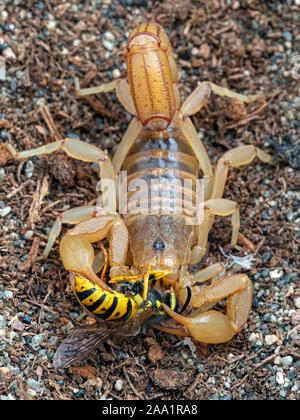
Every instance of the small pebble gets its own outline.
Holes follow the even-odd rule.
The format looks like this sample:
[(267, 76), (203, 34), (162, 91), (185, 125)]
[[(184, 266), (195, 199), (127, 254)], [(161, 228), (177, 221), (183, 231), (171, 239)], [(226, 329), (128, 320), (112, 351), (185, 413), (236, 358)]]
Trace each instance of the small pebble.
[(276, 375), (276, 381), (279, 385), (283, 385), (284, 383), (284, 376), (282, 372), (280, 371), (278, 371)]
[(103, 38), (102, 43), (105, 49), (110, 50), (108, 51), (112, 51), (114, 48), (115, 43), (114, 45), (114, 43), (106, 39), (104, 39)]
[(282, 360), (282, 365), (285, 367), (290, 366), (293, 362), (293, 357), (288, 355), (288, 356), (283, 357)]
[(13, 296), (14, 296), (12, 291), (10, 290), (6, 290), (4, 293), (4, 298), (7, 300), (9, 300), (13, 298)]
[(28, 240), (32, 238), (33, 234), (33, 231), (31, 230), (27, 230), (29, 231), (26, 231), (24, 235), (27, 240), (28, 238)]
[(115, 384), (114, 387), (115, 390), (119, 392), (123, 389), (123, 381), (120, 379), (118, 379)]
[(56, 27), (57, 26), (57, 22), (54, 20), (49, 20), (47, 24), (47, 27), (49, 31), (53, 31)]
[(276, 270), (270, 271), (269, 275), (270, 275), (271, 280), (276, 280), (283, 276), (283, 271), (279, 269), (274, 269)]
[(37, 393), (34, 389), (30, 388), (27, 387), (26, 392), (29, 397), (33, 398), (35, 397)]
[(0, 167), (0, 181), (2, 181), (6, 178), (6, 174), (4, 168), (2, 167)]
[(282, 360), (280, 356), (276, 356), (274, 359), (274, 364), (279, 365), (282, 363)]
[(25, 324), (22, 322), (17, 318), (16, 318), (10, 323), (12, 324), (10, 324), (13, 329), (19, 331), (23, 331), (25, 328)]
[(4, 208), (0, 210), (0, 216), (3, 217), (7, 216), (10, 212), (11, 210), (11, 206), (8, 206), (4, 207)]
[(26, 314), (25, 314), (22, 319), (22, 322), (26, 324), (30, 324), (31, 323), (31, 319), (30, 315)]
[(1, 129), (0, 136), (1, 140), (5, 142), (6, 141), (8, 140), (8, 130), (4, 129), (2, 131)]
[(32, 337), (31, 341), (31, 345), (34, 350), (39, 350), (40, 347), (40, 343), (44, 340), (46, 333), (40, 333), (42, 334), (38, 334)]
[(117, 68), (115, 68), (112, 72), (113, 78), (116, 79), (120, 78), (121, 77), (121, 73), (119, 69)]
[(30, 160), (28, 160), (25, 165), (25, 174), (27, 178), (31, 178), (33, 174), (34, 170), (34, 165), (32, 161)]
[(267, 345), (271, 345), (275, 344), (278, 340), (278, 337), (276, 335), (272, 334), (268, 335), (266, 335), (265, 338), (265, 344)]
[(295, 306), (299, 309), (300, 309), (300, 297), (298, 297), (294, 299)]

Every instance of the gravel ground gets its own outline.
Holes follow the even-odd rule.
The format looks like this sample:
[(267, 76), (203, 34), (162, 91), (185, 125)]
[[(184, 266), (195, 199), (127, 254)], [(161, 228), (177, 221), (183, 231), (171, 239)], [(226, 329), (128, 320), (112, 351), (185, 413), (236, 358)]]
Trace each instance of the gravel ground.
[[(298, 245), (299, 241), (299, 172), (300, 74), (295, 57), (299, 50), (299, 37), (300, 1), (214, 0), (210, 2), (185, 0), (160, 2), (124, 0), (58, 2), (54, 0), (28, 1), (0, 1), (0, 35), (7, 37), (0, 40), (0, 56), (6, 60), (6, 79), (0, 82), (0, 297), (0, 400), (27, 399), (161, 399), (170, 400), (243, 399), (247, 400), (270, 399), (299, 400), (299, 348), (300, 306)], [(9, 142), (19, 149), (28, 149), (52, 140), (40, 108), (47, 106), (61, 137), (81, 138), (113, 153), (129, 121), (129, 117), (112, 94), (97, 96), (88, 101), (74, 97), (73, 78), (78, 75), (82, 85), (93, 86), (125, 75), (124, 47), (128, 33), (142, 21), (159, 21), (169, 35), (180, 71), (179, 88), (183, 99), (195, 88), (200, 80), (209, 80), (242, 93), (263, 93), (264, 101), (242, 108), (217, 97), (193, 119), (213, 163), (226, 151), (241, 144), (254, 144), (272, 154), (277, 162), (276, 168), (256, 161), (247, 167), (230, 171), (225, 196), (239, 202), (241, 215), (242, 250), (238, 255), (256, 252), (252, 268), (245, 270), (254, 284), (253, 308), (244, 329), (228, 343), (220, 345), (198, 345), (158, 332), (148, 331), (118, 346), (109, 341), (81, 366), (58, 371), (53, 367), (52, 359), (59, 342), (79, 323), (82, 312), (71, 293), (59, 256), (57, 243), (46, 262), (33, 262), (44, 246), (55, 217), (67, 208), (89, 203), (94, 199), (97, 180), (96, 168), (69, 160), (62, 154), (16, 162), (7, 155), (5, 144)], [(230, 221), (217, 218), (203, 264), (224, 260), (219, 245), (229, 254)], [(9, 56), (11, 52), (3, 42), (11, 46), (14, 57)]]

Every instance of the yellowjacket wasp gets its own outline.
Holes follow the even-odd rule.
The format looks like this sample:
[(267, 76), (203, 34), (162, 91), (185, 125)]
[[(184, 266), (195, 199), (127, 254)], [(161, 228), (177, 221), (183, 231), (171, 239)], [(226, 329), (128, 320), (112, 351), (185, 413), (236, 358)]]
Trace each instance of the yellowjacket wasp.
[[(111, 279), (109, 283), (119, 283), (116, 290), (109, 291), (105, 290), (79, 273), (69, 272), (70, 281), (77, 299), (80, 304), (89, 315), (93, 315), (96, 320), (96, 324), (79, 328), (74, 331), (72, 335), (63, 341), (58, 348), (54, 356), (53, 363), (56, 368), (65, 368), (86, 358), (96, 348), (110, 337), (133, 336), (138, 334), (142, 326), (146, 326), (153, 323), (158, 324), (164, 321), (168, 316), (164, 309), (163, 304), (167, 305), (172, 311), (178, 312), (178, 300), (174, 291), (163, 292), (153, 287), (156, 281), (166, 275), (167, 271), (150, 271), (150, 266), (145, 276), (118, 277)], [(183, 306), (181, 312), (187, 307), (188, 301)], [(151, 287), (147, 288), (150, 280)]]

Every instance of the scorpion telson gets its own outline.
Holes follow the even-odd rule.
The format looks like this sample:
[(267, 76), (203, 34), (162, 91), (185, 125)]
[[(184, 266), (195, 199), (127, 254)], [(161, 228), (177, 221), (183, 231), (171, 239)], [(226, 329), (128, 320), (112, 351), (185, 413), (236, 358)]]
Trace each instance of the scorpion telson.
[[(255, 101), (257, 96), (245, 96), (207, 81), (201, 82), (181, 105), (177, 83), (177, 69), (172, 50), (166, 34), (161, 26), (155, 23), (143, 23), (133, 30), (129, 36), (126, 51), (128, 81), (120, 79), (92, 88), (80, 89), (78, 80), (74, 81), (78, 96), (115, 91), (120, 102), (133, 117), (111, 161), (107, 154), (99, 148), (79, 140), (69, 139), (59, 140), (31, 150), (18, 152), (9, 144), (9, 149), (15, 158), (22, 159), (63, 150), (71, 157), (86, 162), (99, 162), (101, 185), (105, 180), (109, 181), (109, 200), (105, 200), (103, 190), (101, 206), (86, 205), (65, 211), (55, 221), (42, 256), (46, 258), (61, 231), (62, 224), (74, 225), (60, 241), (60, 253), (65, 269), (97, 286), (99, 297), (91, 303), (97, 305), (97, 310), (103, 309), (103, 302), (110, 296), (116, 305), (108, 315), (123, 319), (122, 331), (129, 335), (133, 334), (133, 324), (144, 322), (145, 312), (151, 317), (156, 306), (152, 302), (146, 310), (139, 312), (140, 307), (135, 298), (113, 289), (116, 285), (105, 280), (105, 276), (98, 277), (98, 271), (93, 269), (94, 251), (92, 244), (107, 238), (109, 242), (108, 255), (109, 277), (113, 279), (120, 278), (120, 284), (130, 277), (136, 277), (135, 281), (144, 276), (148, 278), (142, 294), (142, 301), (147, 296), (153, 296), (158, 289), (159, 297), (158, 302), (164, 312), (175, 321), (176, 328), (167, 327), (161, 322), (156, 322), (154, 327), (175, 335), (192, 337), (196, 341), (211, 343), (226, 342), (242, 329), (248, 318), (252, 301), (252, 283), (246, 274), (226, 275), (223, 263), (212, 264), (193, 274), (188, 271), (189, 264), (199, 263), (204, 255), (209, 235), (215, 216), (230, 216), (232, 225), (231, 247), (237, 247), (240, 218), (238, 204), (231, 200), (222, 198), (229, 168), (250, 164), (257, 156), (262, 162), (273, 163), (270, 155), (252, 145), (241, 146), (228, 151), (219, 159), (214, 170), (200, 138), (190, 118), (209, 101), (211, 93), (247, 103)], [(126, 173), (128, 191), (125, 212), (118, 213), (119, 205), (115, 181), (121, 170)], [(183, 311), (180, 315), (173, 304), (166, 302), (162, 296), (166, 291), (172, 294), (181, 305)], [(211, 309), (217, 302), (227, 298), (226, 313)], [(153, 272), (168, 272), (158, 279), (150, 279), (149, 266)], [(200, 176), (203, 182), (203, 196), (199, 196), (196, 186)], [(195, 211), (202, 216), (193, 223), (189, 222)], [(132, 311), (127, 306), (117, 305), (131, 299)], [(77, 298), (86, 306), (88, 301), (83, 300), (77, 289)], [(108, 335), (107, 330), (100, 340)], [(93, 286), (86, 282), (88, 289)]]

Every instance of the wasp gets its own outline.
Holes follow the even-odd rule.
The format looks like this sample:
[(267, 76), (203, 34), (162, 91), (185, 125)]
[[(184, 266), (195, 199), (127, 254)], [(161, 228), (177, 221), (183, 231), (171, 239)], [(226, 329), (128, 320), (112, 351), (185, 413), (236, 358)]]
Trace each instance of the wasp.
[[(155, 323), (161, 323), (169, 317), (161, 305), (166, 304), (172, 311), (178, 312), (179, 303), (174, 290), (163, 293), (154, 287), (148, 288), (149, 281), (154, 285), (157, 280), (167, 274), (167, 271), (155, 272), (149, 270), (143, 280), (138, 276), (121, 277), (112, 279), (110, 283), (119, 283), (117, 290), (105, 291), (102, 287), (83, 276), (76, 273), (69, 273), (70, 284), (78, 301), (85, 311), (96, 319), (96, 324), (76, 329), (73, 334), (61, 343), (54, 356), (53, 362), (56, 368), (65, 368), (84, 359), (110, 337), (116, 338), (134, 336), (143, 328)], [(180, 309), (184, 310), (188, 302)]]
[[(257, 157), (263, 162), (272, 163), (272, 156), (252, 145), (246, 145), (227, 151), (213, 168), (206, 150), (190, 117), (200, 111), (208, 102), (212, 93), (248, 104), (255, 101), (257, 96), (247, 96), (216, 85), (209, 81), (200, 82), (182, 103), (177, 85), (178, 73), (171, 45), (165, 32), (159, 24), (149, 22), (140, 25), (130, 33), (126, 46), (127, 80), (120, 79), (91, 88), (80, 89), (79, 82), (75, 79), (75, 89), (78, 96), (115, 91), (118, 99), (127, 111), (133, 117), (112, 159), (103, 150), (82, 141), (66, 138), (31, 150), (18, 152), (9, 144), (9, 149), (15, 158), (22, 159), (63, 150), (68, 156), (86, 162), (98, 162), (101, 185), (101, 201), (95, 206), (86, 205), (65, 211), (55, 221), (42, 256), (46, 259), (64, 224), (74, 225), (60, 241), (60, 253), (63, 264), (67, 271), (77, 273), (102, 288), (104, 297), (112, 294), (123, 310), (119, 316), (129, 316), (125, 324), (134, 323), (141, 308), (136, 301), (138, 294), (130, 298), (137, 304), (138, 311), (133, 316), (121, 303), (123, 298), (114, 294), (108, 282), (98, 276), (93, 264), (95, 259), (93, 244), (108, 238), (109, 278), (146, 275), (148, 265), (155, 271), (167, 270), (168, 274), (160, 278), (149, 290), (149, 297), (153, 296), (155, 288), (161, 293), (174, 290), (176, 297), (183, 306), (188, 301), (185, 312), (179, 314), (168, 305), (160, 295), (158, 300), (165, 313), (174, 320), (176, 325), (172, 328), (158, 323), (155, 327), (167, 333), (191, 337), (197, 341), (208, 343), (221, 343), (229, 340), (243, 328), (249, 316), (252, 300), (252, 283), (246, 274), (226, 274), (224, 264), (218, 263), (208, 266), (192, 274), (189, 270), (189, 265), (199, 263), (205, 254), (208, 236), (216, 216), (230, 216), (232, 226), (231, 247), (236, 248), (240, 222), (239, 203), (222, 197), (229, 169), (249, 164)], [(125, 199), (121, 199), (116, 177), (122, 173), (127, 175), (124, 182), (126, 189)], [(226, 313), (213, 308), (219, 300), (227, 299)], [(152, 302), (150, 314), (158, 305)]]

